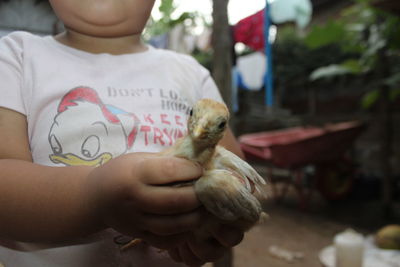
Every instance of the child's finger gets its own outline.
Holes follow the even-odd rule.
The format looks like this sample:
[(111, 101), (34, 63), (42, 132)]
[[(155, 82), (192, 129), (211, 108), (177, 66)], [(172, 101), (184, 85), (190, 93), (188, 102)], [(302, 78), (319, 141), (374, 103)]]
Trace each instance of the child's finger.
[(155, 234), (162, 236), (178, 234), (186, 232), (192, 231), (200, 226), (203, 222), (203, 218), (200, 212), (196, 211), (180, 215), (173, 216), (169, 215), (165, 215), (144, 214), (140, 222), (145, 225), (147, 230)]
[(185, 244), (180, 245), (178, 249), (179, 250), (179, 254), (182, 259), (184, 263), (190, 266), (200, 266), (204, 264), (205, 262), (205, 261), (201, 259), (196, 255), (195, 255), (191, 249), (188, 244), (184, 243)]
[(168, 250), (168, 253), (173, 260), (177, 262), (181, 262), (183, 261), (179, 253), (179, 249), (178, 248), (175, 248)]
[(194, 239), (193, 239), (188, 242), (188, 245), (190, 249), (193, 253), (197, 257), (205, 261), (210, 262), (215, 261), (222, 257), (227, 250), (227, 248), (219, 244), (214, 240), (202, 241)]
[(183, 182), (193, 180), (199, 178), (202, 174), (202, 168), (198, 165), (190, 161), (181, 158), (160, 156), (154, 157), (146, 157), (141, 160), (137, 169), (137, 176), (142, 182), (146, 184), (157, 185), (166, 185), (179, 182)]
[(243, 231), (228, 225), (225, 224), (220, 226), (220, 227), (216, 229), (212, 229), (212, 233), (215, 239), (222, 245), (226, 247), (232, 247), (237, 245), (242, 241), (244, 236), (244, 232)]
[(201, 205), (197, 198), (193, 187), (190, 186), (177, 188), (176, 187), (162, 186), (145, 186), (146, 190), (143, 190), (143, 194), (139, 196), (140, 201), (139, 205), (142, 210), (148, 213), (151, 213), (163, 215), (183, 213), (189, 212), (197, 208)]

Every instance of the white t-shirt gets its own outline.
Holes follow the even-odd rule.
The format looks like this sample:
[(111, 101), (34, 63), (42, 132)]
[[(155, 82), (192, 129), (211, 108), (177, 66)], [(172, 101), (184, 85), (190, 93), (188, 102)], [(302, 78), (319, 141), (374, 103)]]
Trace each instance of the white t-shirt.
[[(186, 133), (186, 122), (191, 106), (200, 98), (211, 98), (222, 101), (221, 97), (208, 71), (190, 57), (170, 51), (156, 49), (151, 47), (145, 52), (124, 55), (92, 54), (63, 45), (50, 36), (40, 37), (24, 32), (16, 32), (0, 39), (0, 106), (25, 114), (28, 122), (28, 135), (34, 163), (52, 166), (89, 165), (98, 166), (117, 156), (130, 152), (157, 152), (173, 144), (175, 140)], [(108, 230), (87, 239), (77, 241), (75, 245), (59, 244), (30, 244), (0, 240), (0, 263), (13, 267), (38, 266), (42, 267), (53, 266), (78, 267), (97, 266), (181, 266), (172, 262), (166, 254), (142, 244), (129, 251), (121, 253), (113, 240), (119, 233)]]

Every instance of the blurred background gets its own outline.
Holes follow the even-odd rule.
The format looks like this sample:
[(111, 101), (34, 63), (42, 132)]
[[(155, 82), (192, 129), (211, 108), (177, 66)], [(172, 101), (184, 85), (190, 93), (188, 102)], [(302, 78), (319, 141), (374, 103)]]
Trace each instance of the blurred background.
[[(143, 36), (150, 45), (192, 55), (211, 72), (232, 114), (231, 126), (239, 140), (247, 159), (269, 182), (265, 189), (268, 196), (263, 202), (265, 211), (270, 215), (269, 219), (249, 231), (245, 239), (220, 266), (334, 266), (333, 238), (350, 227), (365, 238), (364, 266), (400, 266), (400, 112), (400, 1), (396, 0), (212, 0), (158, 0)], [(1, 0), (0, 5), (0, 37), (16, 30), (24, 30), (40, 35), (53, 35), (63, 31), (63, 26), (52, 12), (47, 0)]]

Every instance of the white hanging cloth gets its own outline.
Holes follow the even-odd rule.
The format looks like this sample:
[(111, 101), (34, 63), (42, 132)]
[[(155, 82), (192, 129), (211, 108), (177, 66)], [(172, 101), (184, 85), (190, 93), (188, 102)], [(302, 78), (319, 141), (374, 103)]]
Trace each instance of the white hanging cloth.
[(271, 20), (276, 24), (282, 23), (290, 21), (294, 21), (299, 28), (303, 28), (307, 26), (311, 19), (312, 13), (312, 5), (310, 0), (274, 0), (270, 5), (270, 12)]

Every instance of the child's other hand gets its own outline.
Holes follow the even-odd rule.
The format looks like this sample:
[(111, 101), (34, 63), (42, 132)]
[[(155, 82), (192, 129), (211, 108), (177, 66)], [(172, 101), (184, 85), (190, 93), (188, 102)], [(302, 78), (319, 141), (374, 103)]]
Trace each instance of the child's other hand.
[(177, 262), (182, 262), (189, 266), (200, 266), (208, 262), (213, 262), (219, 259), (233, 247), (240, 243), (242, 240), (244, 235), (244, 231), (230, 225), (224, 224), (217, 228), (213, 229), (212, 233), (213, 237), (206, 240), (200, 240), (192, 236), (188, 241), (172, 249), (168, 250), (170, 257)]
[(94, 169), (89, 176), (89, 181), (95, 196), (95, 200), (99, 205), (100, 213), (105, 225), (114, 229), (123, 234), (142, 239), (154, 247), (165, 249), (175, 247), (186, 239), (189, 233), (201, 224), (202, 216), (198, 208), (200, 206), (192, 186), (174, 187), (170, 183), (188, 181), (199, 178), (202, 174), (202, 168), (188, 161), (179, 158), (159, 156), (151, 153), (132, 153), (114, 159), (100, 167)]

